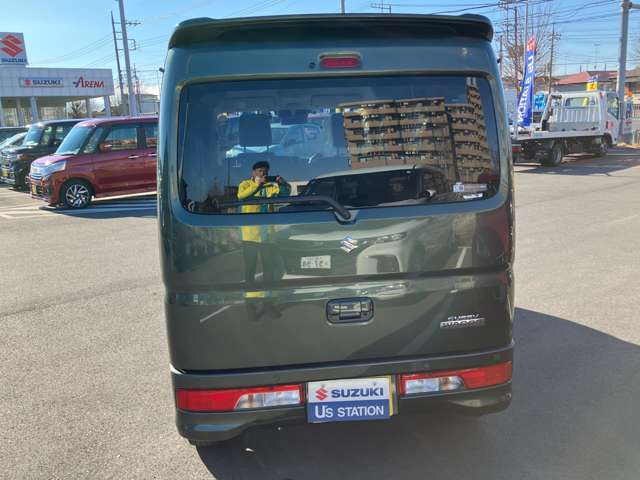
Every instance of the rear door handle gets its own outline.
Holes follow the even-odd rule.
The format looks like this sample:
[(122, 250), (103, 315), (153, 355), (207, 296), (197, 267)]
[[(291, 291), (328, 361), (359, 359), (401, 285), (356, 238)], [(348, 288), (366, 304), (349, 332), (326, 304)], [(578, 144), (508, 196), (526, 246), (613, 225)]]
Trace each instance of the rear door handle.
[(331, 300), (327, 303), (327, 317), (330, 323), (348, 323), (367, 322), (373, 318), (374, 311), (373, 300), (366, 297), (358, 297), (354, 298), (350, 298)]

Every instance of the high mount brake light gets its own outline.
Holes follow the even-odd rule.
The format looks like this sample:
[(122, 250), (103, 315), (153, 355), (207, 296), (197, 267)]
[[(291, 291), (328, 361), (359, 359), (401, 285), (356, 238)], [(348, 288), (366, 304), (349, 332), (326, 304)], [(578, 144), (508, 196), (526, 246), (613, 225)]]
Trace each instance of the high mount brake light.
[(205, 411), (216, 412), (284, 406), (300, 405), (304, 399), (302, 385), (281, 385), (277, 386), (270, 386), (246, 388), (217, 390), (198, 390), (176, 389), (176, 404), (179, 409), (190, 411)]
[(324, 54), (320, 56), (320, 64), (321, 68), (332, 69), (341, 69), (358, 68), (361, 62), (359, 54)]
[(512, 361), (502, 363), (483, 367), (466, 369), (413, 374), (405, 374), (399, 376), (399, 390), (401, 395), (408, 395), (422, 393), (431, 393), (447, 391), (482, 388), (500, 384), (508, 382), (512, 376)]

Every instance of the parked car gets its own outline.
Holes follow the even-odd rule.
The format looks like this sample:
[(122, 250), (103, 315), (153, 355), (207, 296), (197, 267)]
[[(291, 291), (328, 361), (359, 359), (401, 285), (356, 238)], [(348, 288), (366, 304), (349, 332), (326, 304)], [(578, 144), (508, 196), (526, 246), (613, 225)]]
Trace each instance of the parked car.
[(0, 143), (10, 137), (14, 136), (14, 135), (22, 132), (26, 132), (28, 130), (28, 126), (23, 126), (19, 127), (0, 127)]
[[(513, 352), (513, 187), (509, 132), (504, 117), (502, 87), (493, 48), (491, 22), (482, 16), (378, 15), (358, 14), (289, 16), (217, 20), (197, 19), (179, 24), (170, 39), (163, 86), (158, 165), (159, 230), (167, 331), (178, 432), (198, 447), (226, 440), (251, 427), (291, 421), (321, 422), (379, 420), (446, 407), (471, 416), (497, 412), (510, 405)], [(313, 121), (306, 112), (322, 113), (322, 141), (305, 141), (306, 168), (287, 174), (297, 154), (274, 146), (274, 111), (280, 120), (305, 125)], [(216, 125), (221, 117), (234, 118), (234, 143), (227, 142)], [(229, 149), (237, 144), (242, 151), (230, 157)], [(243, 172), (241, 177), (232, 175), (229, 166)], [(308, 167), (317, 161), (322, 173)]]
[[(456, 251), (454, 247), (452, 225), (445, 217), (431, 217), (420, 219), (409, 219), (405, 222), (394, 222), (390, 225), (383, 223), (373, 224), (350, 236), (358, 246), (357, 253), (341, 256), (344, 233), (339, 226), (330, 232), (325, 226), (293, 225), (277, 231), (277, 240), (285, 269), (283, 278), (326, 275), (334, 275), (337, 270), (346, 274), (361, 274), (392, 273), (429, 270), (438, 271)], [(327, 195), (348, 208), (357, 208), (364, 205), (390, 206), (407, 205), (423, 205), (445, 196), (452, 197), (444, 173), (434, 168), (407, 165), (379, 167), (338, 172), (313, 178), (300, 196), (312, 199), (319, 195)], [(308, 203), (280, 208), (280, 212), (317, 210), (318, 204)], [(313, 259), (305, 258), (310, 250), (316, 250)], [(372, 192), (367, 197), (362, 194), (363, 190)]]
[(0, 180), (17, 188), (27, 188), (30, 165), (35, 159), (55, 152), (74, 125), (78, 123), (80, 119), (71, 119), (69, 120), (57, 120), (40, 122), (31, 125), (21, 145), (2, 151)]
[(32, 163), (29, 177), (32, 195), (43, 199), (52, 205), (59, 205), (74, 209), (86, 207), (94, 197), (100, 197), (156, 191), (156, 167), (157, 117), (125, 117), (87, 120), (76, 125), (58, 148), (55, 154), (41, 158)]
[(26, 135), (26, 132), (21, 132), (0, 141), (0, 152), (5, 149), (10, 149), (8, 148), (16, 147), (21, 145)]

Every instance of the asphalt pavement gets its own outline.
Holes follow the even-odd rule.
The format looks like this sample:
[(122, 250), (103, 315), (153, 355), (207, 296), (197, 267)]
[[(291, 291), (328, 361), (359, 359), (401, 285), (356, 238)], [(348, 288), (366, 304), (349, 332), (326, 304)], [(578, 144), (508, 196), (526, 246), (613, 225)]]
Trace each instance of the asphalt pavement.
[(514, 399), (508, 411), (475, 419), (433, 413), (387, 421), (316, 425), (300, 425), (254, 430), (222, 446), (196, 450), (179, 437), (174, 426), (163, 309), (154, 200), (148, 197), (102, 201), (84, 212), (49, 211), (26, 195), (0, 186), (0, 366), (0, 478), (279, 479), (535, 479), (640, 479), (640, 273), (640, 150), (615, 149), (605, 158), (572, 158), (554, 169), (526, 163), (515, 166), (517, 233)]

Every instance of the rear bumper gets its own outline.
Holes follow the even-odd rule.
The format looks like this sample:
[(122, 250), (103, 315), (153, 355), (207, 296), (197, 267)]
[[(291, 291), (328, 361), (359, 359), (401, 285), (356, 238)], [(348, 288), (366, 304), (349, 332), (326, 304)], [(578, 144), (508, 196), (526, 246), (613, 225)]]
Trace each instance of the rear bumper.
[[(503, 348), (466, 354), (416, 359), (279, 369), (234, 373), (186, 373), (172, 369), (172, 379), (174, 390), (178, 388), (193, 389), (215, 389), (295, 383), (323, 380), (372, 376), (478, 367), (513, 360), (513, 343)], [(224, 441), (240, 434), (248, 428), (264, 425), (306, 421), (306, 406), (301, 406), (216, 413), (190, 412), (176, 409), (176, 423), (180, 435), (191, 440), (204, 441)], [(422, 413), (444, 408), (468, 415), (479, 415), (501, 411), (509, 406), (511, 399), (511, 382), (486, 388), (433, 394), (423, 394), (401, 397), (396, 396), (398, 415)]]

